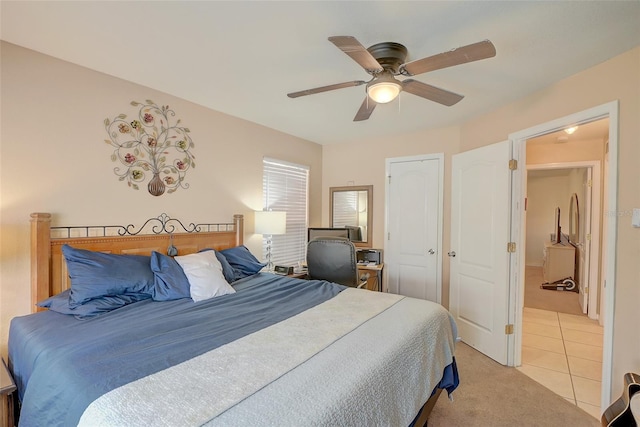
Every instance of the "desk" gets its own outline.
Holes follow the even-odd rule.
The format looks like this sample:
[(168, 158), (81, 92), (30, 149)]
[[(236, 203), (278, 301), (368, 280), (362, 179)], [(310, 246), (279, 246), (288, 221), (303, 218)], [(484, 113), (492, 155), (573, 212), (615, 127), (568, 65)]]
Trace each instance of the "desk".
[[(382, 291), (382, 275), (384, 264), (372, 265), (361, 263), (357, 264), (358, 272), (358, 276), (360, 277), (364, 274), (368, 274), (367, 284), (365, 285), (365, 289), (376, 291)], [(295, 278), (308, 279), (307, 270), (302, 270), (304, 271), (294, 273), (286, 276)]]
[(360, 263), (357, 265), (359, 277), (365, 274), (369, 274), (369, 277), (365, 286), (366, 289), (371, 290), (378, 291), (382, 291), (382, 276), (384, 265), (383, 263), (371, 265), (371, 264)]

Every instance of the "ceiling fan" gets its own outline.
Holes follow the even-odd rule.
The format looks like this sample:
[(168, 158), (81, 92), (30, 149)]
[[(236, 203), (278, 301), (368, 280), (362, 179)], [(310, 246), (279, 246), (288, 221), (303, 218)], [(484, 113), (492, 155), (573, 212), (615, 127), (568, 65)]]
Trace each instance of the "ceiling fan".
[(360, 65), (372, 77), (370, 81), (357, 80), (289, 93), (288, 97), (292, 98), (366, 84), (367, 95), (353, 121), (367, 120), (371, 115), (377, 104), (390, 102), (402, 91), (448, 106), (452, 106), (461, 100), (463, 96), (410, 78), (402, 80), (395, 79), (397, 75), (412, 76), (465, 63), (493, 57), (497, 54), (495, 48), (489, 39), (418, 60), (404, 63), (408, 52), (407, 48), (401, 44), (392, 42), (386, 42), (375, 44), (367, 49), (353, 36), (334, 36), (327, 39)]

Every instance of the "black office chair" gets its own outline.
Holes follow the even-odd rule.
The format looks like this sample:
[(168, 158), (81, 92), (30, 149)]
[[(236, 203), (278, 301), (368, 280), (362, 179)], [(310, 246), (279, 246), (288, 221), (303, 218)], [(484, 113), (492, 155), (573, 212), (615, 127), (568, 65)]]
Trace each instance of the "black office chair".
[(318, 237), (309, 242), (307, 248), (307, 261), (308, 275), (309, 279), (325, 280), (353, 287), (362, 288), (367, 282), (367, 276), (359, 277), (357, 265), (355, 245), (348, 239), (339, 237)]

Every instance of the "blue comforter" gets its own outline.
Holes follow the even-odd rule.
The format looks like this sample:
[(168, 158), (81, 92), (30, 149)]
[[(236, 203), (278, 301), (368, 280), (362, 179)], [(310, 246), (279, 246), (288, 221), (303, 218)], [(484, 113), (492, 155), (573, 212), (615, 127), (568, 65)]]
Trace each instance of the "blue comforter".
[(189, 299), (161, 302), (145, 300), (87, 320), (78, 320), (70, 316), (47, 311), (12, 319), (9, 336), (9, 363), (17, 383), (22, 406), (19, 426), (61, 426), (76, 425), (86, 407), (99, 396), (115, 388), (182, 362), (302, 312), (337, 295), (345, 287), (324, 281), (304, 281), (262, 273), (233, 283), (237, 293), (195, 303)]

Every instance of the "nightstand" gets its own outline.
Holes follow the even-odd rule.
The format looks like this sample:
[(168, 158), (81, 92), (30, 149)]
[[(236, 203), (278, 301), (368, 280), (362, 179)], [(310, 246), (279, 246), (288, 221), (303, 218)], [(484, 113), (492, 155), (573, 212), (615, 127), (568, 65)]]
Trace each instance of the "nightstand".
[(16, 389), (16, 387), (12, 377), (3, 359), (0, 368), (0, 427), (14, 427), (14, 416), (13, 412), (14, 408), (13, 394)]

